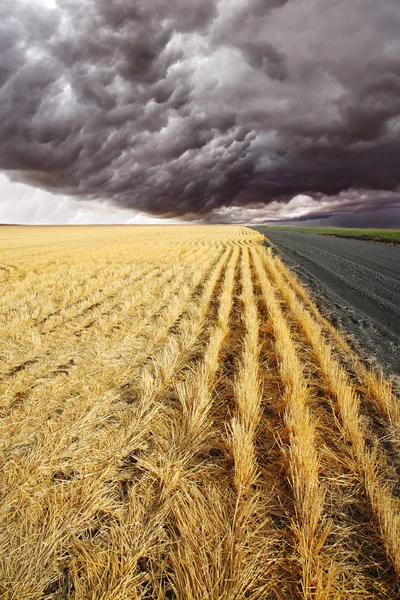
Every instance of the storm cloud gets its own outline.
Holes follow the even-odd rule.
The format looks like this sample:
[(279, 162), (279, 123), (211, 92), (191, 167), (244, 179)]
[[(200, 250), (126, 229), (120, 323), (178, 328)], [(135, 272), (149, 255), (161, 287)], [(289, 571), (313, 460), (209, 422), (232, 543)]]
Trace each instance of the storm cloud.
[(338, 212), (360, 211), (400, 205), (400, 5), (398, 0), (251, 0), (112, 0), (7, 0), (0, 5), (0, 168), (14, 179), (66, 195), (112, 202), (115, 206), (161, 216), (195, 220), (236, 222), (253, 213), (298, 218), (299, 203), (313, 219)]

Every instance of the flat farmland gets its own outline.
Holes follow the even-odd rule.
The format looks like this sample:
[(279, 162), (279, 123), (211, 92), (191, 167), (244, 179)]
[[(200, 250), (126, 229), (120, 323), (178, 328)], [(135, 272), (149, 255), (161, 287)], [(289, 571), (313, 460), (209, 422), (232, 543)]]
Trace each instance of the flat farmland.
[(151, 599), (172, 600), (398, 598), (400, 566), (400, 409), (389, 382), (368, 367), (329, 322), (323, 318), (296, 277), (263, 243), (263, 235), (245, 227), (224, 226), (0, 227), (1, 335), (0, 362), (0, 597), (9, 600), (96, 600)]
[(370, 359), (376, 358), (387, 371), (400, 375), (400, 246), (372, 242), (359, 239), (348, 239), (293, 230), (283, 230), (271, 228), (259, 228), (275, 246), (286, 262), (293, 267), (298, 275), (311, 290), (321, 306), (325, 304), (332, 318), (358, 339)]

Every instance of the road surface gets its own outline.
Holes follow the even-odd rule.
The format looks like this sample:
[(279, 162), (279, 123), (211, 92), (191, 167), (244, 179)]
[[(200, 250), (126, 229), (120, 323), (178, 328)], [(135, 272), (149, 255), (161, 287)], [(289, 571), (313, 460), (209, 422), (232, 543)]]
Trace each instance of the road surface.
[(269, 230), (262, 231), (276, 248), (286, 262), (293, 267), (301, 279), (311, 288), (318, 302), (330, 310), (333, 321), (340, 324), (358, 340), (361, 346), (371, 359), (379, 362), (385, 370), (400, 374), (400, 247), (385, 244), (284, 230)]

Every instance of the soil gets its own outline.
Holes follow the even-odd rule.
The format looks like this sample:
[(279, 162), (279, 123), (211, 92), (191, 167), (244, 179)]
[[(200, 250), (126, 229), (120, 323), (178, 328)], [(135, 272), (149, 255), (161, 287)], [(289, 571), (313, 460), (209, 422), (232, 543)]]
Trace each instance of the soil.
[(379, 364), (387, 375), (393, 374), (397, 380), (400, 373), (400, 247), (352, 239), (338, 238), (285, 230), (268, 231), (257, 229), (265, 234), (275, 249), (309, 289), (320, 308), (333, 323), (351, 334), (354, 345), (368, 356), (368, 362)]

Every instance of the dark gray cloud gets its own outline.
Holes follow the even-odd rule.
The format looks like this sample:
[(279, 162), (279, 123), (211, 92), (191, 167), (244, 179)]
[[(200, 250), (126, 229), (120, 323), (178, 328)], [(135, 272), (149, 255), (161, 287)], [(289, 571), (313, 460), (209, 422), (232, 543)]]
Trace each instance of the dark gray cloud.
[(337, 212), (360, 212), (378, 207), (398, 203), (400, 179), (400, 5), (398, 0), (302, 0), (151, 0), (85, 0), (24, 0), (7, 0), (0, 5), (0, 168), (19, 180), (63, 194), (111, 201), (117, 206), (159, 215), (209, 220), (233, 220), (252, 211), (268, 216), (277, 205), (283, 215), (302, 198), (310, 198), (313, 204), (308, 207), (312, 218)]
[(387, 208), (379, 206), (377, 209), (360, 212), (342, 213), (337, 213), (324, 217), (319, 216), (314, 219), (301, 219), (295, 220), (269, 222), (269, 224), (281, 225), (293, 225), (305, 227), (340, 227), (363, 228), (396, 229), (400, 229), (400, 205), (396, 208)]

